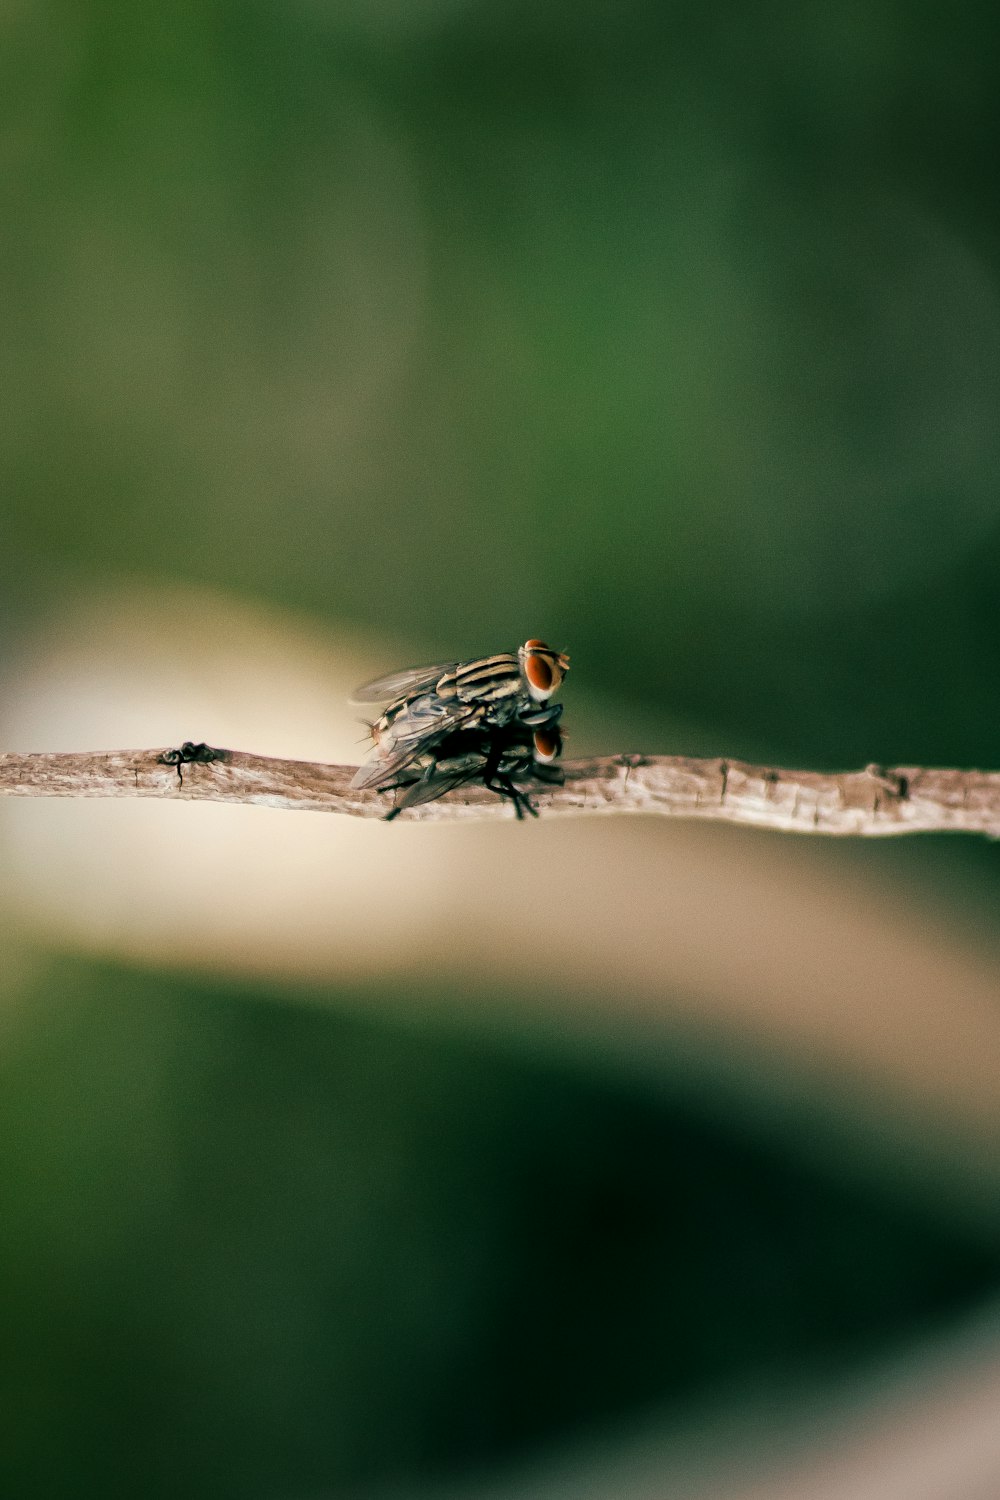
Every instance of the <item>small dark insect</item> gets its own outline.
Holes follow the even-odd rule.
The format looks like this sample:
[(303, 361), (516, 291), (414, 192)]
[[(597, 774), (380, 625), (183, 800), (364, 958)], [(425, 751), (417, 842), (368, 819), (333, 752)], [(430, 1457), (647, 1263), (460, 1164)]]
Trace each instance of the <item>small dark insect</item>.
[(405, 808), (435, 799), (454, 787), (478, 781), (513, 801), (518, 818), (535, 811), (525, 793), (516, 788), (515, 779), (561, 779), (561, 773), (546, 770), (561, 752), (562, 738), (557, 724), (563, 708), (550, 702), (569, 668), (569, 657), (533, 638), (515, 654), (498, 655), (464, 662), (409, 669), (375, 680), (356, 691), (356, 702), (391, 701), (370, 729), (375, 748), (352, 782), (354, 787), (405, 791), (389, 818)]
[(181, 768), (182, 764), (198, 763), (207, 764), (213, 762), (217, 757), (217, 752), (204, 742), (198, 743), (187, 741), (178, 748), (166, 750), (159, 758), (161, 764), (175, 766), (181, 784), (183, 784), (183, 774)]

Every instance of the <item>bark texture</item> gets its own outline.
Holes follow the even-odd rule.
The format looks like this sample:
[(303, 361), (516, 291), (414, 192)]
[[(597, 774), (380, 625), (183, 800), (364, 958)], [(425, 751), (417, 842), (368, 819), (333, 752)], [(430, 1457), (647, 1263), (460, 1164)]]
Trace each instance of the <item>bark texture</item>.
[[(541, 816), (634, 813), (731, 821), (795, 833), (870, 836), (939, 831), (1000, 835), (1000, 772), (872, 765), (855, 772), (824, 773), (755, 766), (737, 761), (676, 756), (617, 755), (564, 762), (565, 782), (560, 786), (539, 783), (529, 794)], [(392, 809), (392, 794), (351, 790), (355, 767), (271, 758), (220, 748), (189, 744), (175, 749), (85, 753), (0, 753), (0, 796), (149, 797), (235, 802), (379, 818)], [(483, 786), (467, 786), (429, 804), (406, 810), (400, 816), (412, 822), (514, 817), (513, 807)]]

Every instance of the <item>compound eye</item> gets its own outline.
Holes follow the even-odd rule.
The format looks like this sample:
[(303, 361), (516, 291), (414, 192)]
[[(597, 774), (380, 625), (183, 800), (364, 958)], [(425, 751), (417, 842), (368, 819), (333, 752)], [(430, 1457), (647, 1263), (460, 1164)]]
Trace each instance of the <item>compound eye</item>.
[(552, 728), (546, 729), (536, 729), (534, 733), (534, 754), (536, 759), (543, 763), (550, 763), (558, 757), (561, 749), (561, 738), (558, 731)]
[(550, 695), (554, 689), (555, 679), (551, 663), (535, 650), (529, 650), (526, 656), (524, 667), (525, 676), (534, 697), (542, 699)]
[(530, 639), (525, 644), (524, 648), (527, 653), (535, 650), (548, 651), (549, 649), (546, 643), (538, 639)]

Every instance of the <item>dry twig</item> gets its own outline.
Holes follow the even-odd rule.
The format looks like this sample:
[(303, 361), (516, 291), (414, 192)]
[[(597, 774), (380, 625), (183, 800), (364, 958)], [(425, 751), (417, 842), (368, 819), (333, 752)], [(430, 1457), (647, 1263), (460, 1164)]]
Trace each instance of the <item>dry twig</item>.
[[(830, 774), (755, 766), (735, 761), (674, 756), (618, 755), (566, 762), (564, 785), (540, 784), (531, 790), (532, 802), (544, 816), (591, 813), (639, 813), (724, 820), (793, 832), (875, 836), (929, 831), (970, 832), (1000, 836), (1000, 773), (912, 767), (868, 767), (862, 771)], [(0, 754), (0, 796), (151, 797), (248, 803), (378, 818), (392, 807), (392, 795), (350, 788), (355, 768), (265, 757), (189, 743), (179, 749), (86, 753)], [(514, 817), (512, 806), (482, 786), (466, 786), (431, 803), (402, 812), (403, 819), (425, 821)]]

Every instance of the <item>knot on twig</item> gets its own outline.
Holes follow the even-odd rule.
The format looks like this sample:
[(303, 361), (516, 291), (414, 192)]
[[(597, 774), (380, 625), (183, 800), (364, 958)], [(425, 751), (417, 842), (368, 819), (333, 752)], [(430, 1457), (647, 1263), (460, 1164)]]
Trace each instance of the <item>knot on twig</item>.
[(625, 773), (622, 783), (623, 792), (628, 790), (629, 777), (632, 770), (648, 765), (651, 757), (636, 753), (622, 753), (612, 758), (612, 764), (622, 767)]
[(892, 798), (902, 801), (906, 800), (909, 794), (909, 781), (907, 777), (893, 769), (883, 767), (875, 763), (870, 763), (865, 768), (865, 772), (880, 788), (889, 793)]

